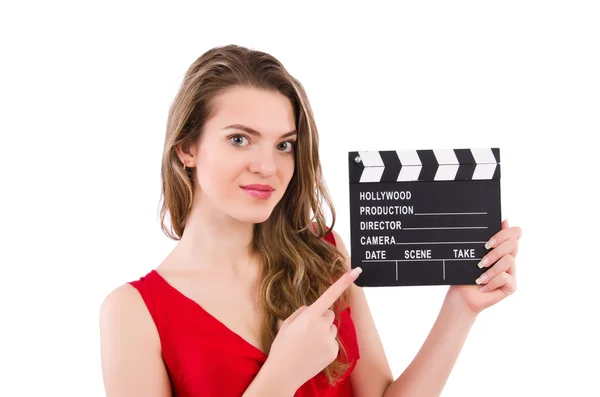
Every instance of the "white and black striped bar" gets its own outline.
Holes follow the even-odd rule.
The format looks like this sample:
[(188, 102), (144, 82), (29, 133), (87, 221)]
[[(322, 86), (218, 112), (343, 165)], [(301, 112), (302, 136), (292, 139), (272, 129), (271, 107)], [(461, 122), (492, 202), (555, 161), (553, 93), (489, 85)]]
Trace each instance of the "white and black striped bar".
[(489, 180), (500, 179), (500, 152), (498, 148), (474, 148), (470, 149), (409, 150), (397, 151), (355, 151), (349, 152), (349, 175), (350, 183), (390, 182), (429, 181), (474, 180)]

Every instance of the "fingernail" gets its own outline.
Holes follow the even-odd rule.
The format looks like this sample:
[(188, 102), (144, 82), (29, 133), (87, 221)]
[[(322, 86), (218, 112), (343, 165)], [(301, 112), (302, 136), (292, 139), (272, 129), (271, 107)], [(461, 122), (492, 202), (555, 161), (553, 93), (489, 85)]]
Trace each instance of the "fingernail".
[(488, 250), (493, 247), (495, 246), (496, 242), (495, 238), (491, 238), (485, 245), (485, 248)]
[(483, 274), (475, 281), (477, 285), (478, 284), (481, 284), (485, 282), (487, 279), (488, 277), (485, 273)]
[(479, 288), (479, 291), (483, 292), (487, 291), (488, 287), (487, 285), (483, 285), (483, 286)]
[(359, 275), (362, 271), (363, 270), (359, 267), (357, 267), (353, 269), (350, 274), (352, 275), (350, 276), (355, 276)]
[(478, 263), (478, 267), (481, 268), (482, 268), (488, 263), (488, 259), (489, 258), (485, 257)]

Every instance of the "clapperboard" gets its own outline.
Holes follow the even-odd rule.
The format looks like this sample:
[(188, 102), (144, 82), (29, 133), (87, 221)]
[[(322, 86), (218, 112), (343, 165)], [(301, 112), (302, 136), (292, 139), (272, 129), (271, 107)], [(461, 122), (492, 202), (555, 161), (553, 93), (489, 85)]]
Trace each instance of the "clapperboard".
[(355, 283), (360, 286), (393, 286), (471, 284), (486, 270), (476, 266), (487, 251), (484, 244), (501, 229), (500, 170), (500, 152), (498, 148), (478, 149), (379, 151), (349, 151), (350, 223), (352, 268), (359, 266), (364, 270)]

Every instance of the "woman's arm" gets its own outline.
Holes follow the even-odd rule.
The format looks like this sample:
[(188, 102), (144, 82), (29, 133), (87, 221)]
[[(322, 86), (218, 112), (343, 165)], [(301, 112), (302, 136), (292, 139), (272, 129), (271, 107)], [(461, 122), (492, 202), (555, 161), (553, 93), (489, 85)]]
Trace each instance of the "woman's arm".
[[(358, 397), (371, 397), (376, 396), (391, 397), (412, 396), (427, 397), (440, 395), (465, 341), (476, 316), (454, 306), (450, 299), (445, 300), (438, 317), (428, 337), (417, 355), (403, 373), (395, 381), (394, 379), (362, 288), (354, 284), (350, 289), (349, 304), (352, 309), (352, 317), (355, 325), (361, 357), (351, 375), (353, 394)], [(350, 268), (350, 257), (347, 249), (339, 235), (333, 231), (337, 247), (346, 258), (347, 267)]]
[(101, 358), (104, 384), (107, 397), (171, 397), (171, 391), (168, 375), (161, 356), (159, 336), (153, 321), (138, 291), (132, 285), (125, 284), (112, 291), (103, 301), (100, 312)]

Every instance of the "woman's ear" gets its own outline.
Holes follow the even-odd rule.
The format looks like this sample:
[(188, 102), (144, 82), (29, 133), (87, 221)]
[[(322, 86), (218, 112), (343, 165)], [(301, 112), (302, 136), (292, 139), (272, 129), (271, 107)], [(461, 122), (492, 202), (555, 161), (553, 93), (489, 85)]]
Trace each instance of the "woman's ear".
[(182, 142), (176, 146), (175, 150), (178, 157), (181, 163), (188, 167), (188, 168), (195, 167), (196, 159), (195, 155), (196, 153), (196, 145)]

